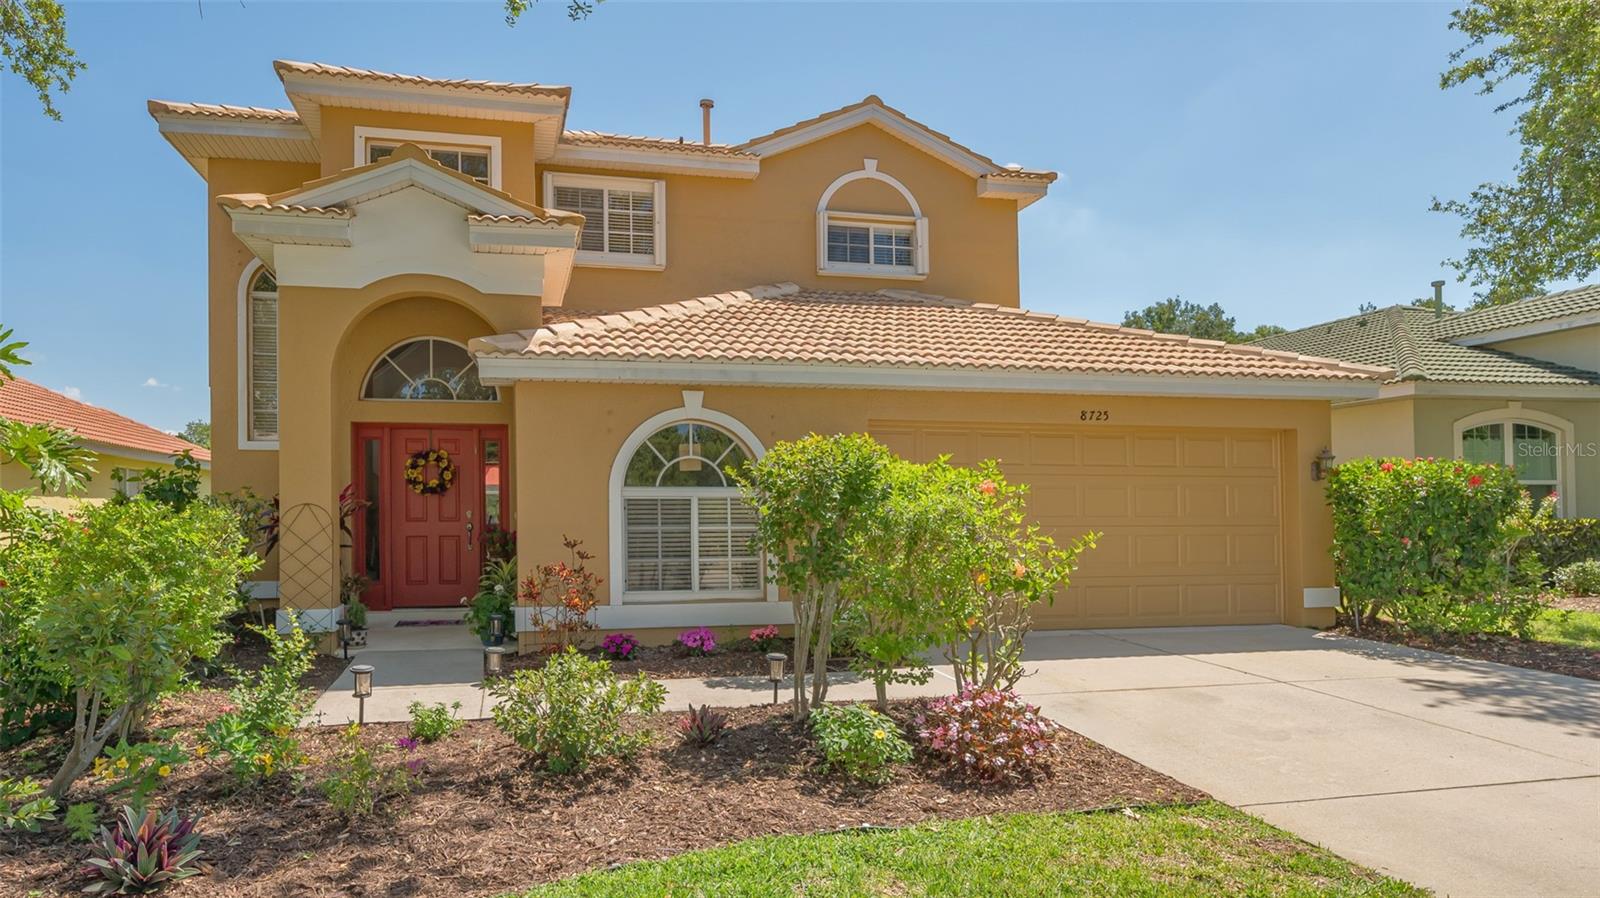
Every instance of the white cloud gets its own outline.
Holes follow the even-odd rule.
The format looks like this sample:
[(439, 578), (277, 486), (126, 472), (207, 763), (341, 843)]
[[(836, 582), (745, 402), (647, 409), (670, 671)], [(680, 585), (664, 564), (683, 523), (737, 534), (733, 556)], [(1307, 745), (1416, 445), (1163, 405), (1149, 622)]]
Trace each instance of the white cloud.
[(73, 386), (66, 386), (61, 389), (62, 394), (73, 400), (82, 401), (83, 397), (81, 388)]
[(142, 386), (149, 388), (168, 388), (172, 385), (161, 382), (156, 378), (152, 376), (143, 382)]

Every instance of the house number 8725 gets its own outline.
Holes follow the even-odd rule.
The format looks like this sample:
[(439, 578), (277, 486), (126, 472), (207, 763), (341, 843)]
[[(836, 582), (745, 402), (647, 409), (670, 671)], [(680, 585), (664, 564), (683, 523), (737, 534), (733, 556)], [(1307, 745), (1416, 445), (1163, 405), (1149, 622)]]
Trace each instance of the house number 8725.
[(1080, 413), (1080, 421), (1086, 421), (1101, 422), (1109, 420), (1109, 410), (1082, 410)]

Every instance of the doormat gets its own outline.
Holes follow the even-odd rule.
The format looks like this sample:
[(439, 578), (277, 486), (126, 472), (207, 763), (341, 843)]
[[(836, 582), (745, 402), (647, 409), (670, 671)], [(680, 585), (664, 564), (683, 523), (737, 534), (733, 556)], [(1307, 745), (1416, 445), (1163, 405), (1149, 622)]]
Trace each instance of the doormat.
[(402, 620), (395, 623), (395, 627), (438, 626), (447, 626), (460, 625), (464, 623), (464, 619), (433, 619), (411, 620)]

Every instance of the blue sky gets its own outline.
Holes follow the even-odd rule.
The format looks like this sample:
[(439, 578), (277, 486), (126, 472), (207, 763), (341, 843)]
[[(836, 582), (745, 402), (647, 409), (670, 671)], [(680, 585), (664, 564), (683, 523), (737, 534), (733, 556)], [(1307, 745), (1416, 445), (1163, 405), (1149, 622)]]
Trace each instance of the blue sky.
[(1518, 148), (1490, 99), (1437, 87), (1449, 51), (1459, 45), (1444, 4), (1059, 5), (607, 2), (586, 23), (567, 22), (563, 0), (545, 0), (511, 30), (492, 4), (204, 2), (68, 4), (69, 35), (89, 67), (59, 104), (64, 122), (47, 121), (18, 78), (0, 75), (0, 320), (32, 342), (30, 378), (170, 430), (209, 414), (205, 344), (205, 198), (201, 180), (159, 136), (144, 107), (148, 97), (274, 106), (287, 105), (269, 62), (278, 56), (432, 75), (566, 83), (575, 87), (568, 126), (671, 136), (698, 134), (700, 96), (714, 97), (716, 139), (738, 141), (877, 93), (894, 106), (998, 160), (1062, 172), (1049, 197), (1021, 214), (1023, 301), (1029, 307), (1107, 320), (1170, 295), (1226, 307), (1244, 327), (1266, 322), (1292, 326), (1425, 295), (1434, 278), (1452, 277), (1446, 295), (1459, 303), (1469, 296), (1440, 263), (1464, 250), (1455, 219), (1427, 211), (1431, 196), (1462, 196), (1477, 182), (1509, 176)]

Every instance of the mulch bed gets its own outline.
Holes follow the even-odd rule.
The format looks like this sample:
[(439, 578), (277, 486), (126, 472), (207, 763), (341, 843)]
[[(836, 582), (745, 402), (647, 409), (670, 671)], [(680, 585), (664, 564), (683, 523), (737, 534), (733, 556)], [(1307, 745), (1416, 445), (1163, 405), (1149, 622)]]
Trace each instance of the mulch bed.
[[(640, 646), (627, 661), (608, 659), (615, 674), (629, 676), (642, 672), (655, 679), (743, 677), (767, 677), (768, 665), (762, 652), (746, 639), (725, 645), (709, 656), (691, 656), (686, 648), (675, 644), (663, 646)], [(541, 667), (548, 656), (539, 651), (510, 657), (506, 666), (512, 670)], [(832, 657), (829, 663), (829, 670), (840, 671), (848, 670), (849, 658)], [(772, 650), (793, 656), (791, 639), (782, 639)], [(591, 658), (605, 658), (596, 647), (582, 650)]]
[(1550, 595), (1547, 600), (1547, 604), (1556, 609), (1596, 613), (1600, 613), (1600, 596), (1578, 596)]
[[(313, 763), (305, 787), (281, 783), (237, 794), (217, 762), (194, 762), (179, 769), (152, 802), (204, 814), (202, 844), (211, 874), (186, 880), (173, 894), (181, 896), (490, 896), (622, 862), (657, 858), (768, 834), (812, 833), (871, 825), (904, 825), (935, 818), (962, 818), (1002, 812), (1063, 811), (1202, 800), (1205, 795), (1070, 731), (1059, 734), (1061, 751), (1049, 774), (1025, 785), (980, 787), (923, 758), (904, 769), (893, 783), (878, 788), (851, 784), (823, 770), (803, 727), (792, 723), (782, 709), (762, 707), (731, 710), (729, 732), (709, 750), (683, 747), (672, 732), (676, 715), (658, 714), (634, 721), (657, 735), (650, 747), (630, 761), (607, 762), (580, 776), (561, 777), (538, 772), (520, 750), (488, 722), (471, 722), (446, 740), (420, 748), (427, 765), (419, 790), (382, 806), (378, 818), (346, 827), (315, 788), (338, 739), (334, 729), (308, 731), (304, 743)], [(81, 846), (62, 847), (58, 834), (0, 836), (0, 894), (75, 895)], [(372, 744), (388, 744), (408, 731), (403, 723), (368, 726), (363, 737)], [(893, 716), (907, 723), (918, 704), (895, 704)], [(71, 799), (97, 798), (94, 787), (79, 785)]]
[(1444, 634), (1428, 635), (1403, 631), (1385, 622), (1363, 624), (1360, 634), (1344, 623), (1328, 632), (1504, 664), (1600, 681), (1600, 653), (1583, 647), (1520, 639), (1513, 636), (1485, 634), (1463, 635)]

